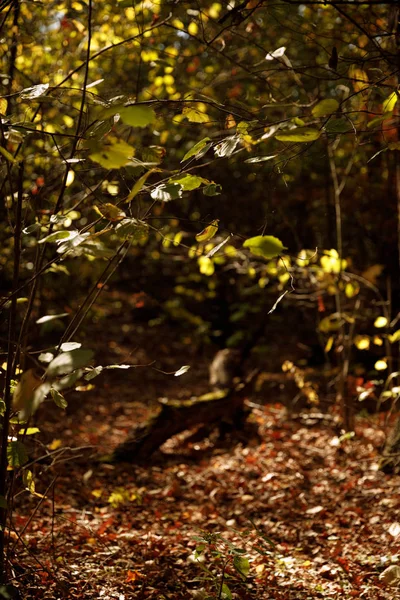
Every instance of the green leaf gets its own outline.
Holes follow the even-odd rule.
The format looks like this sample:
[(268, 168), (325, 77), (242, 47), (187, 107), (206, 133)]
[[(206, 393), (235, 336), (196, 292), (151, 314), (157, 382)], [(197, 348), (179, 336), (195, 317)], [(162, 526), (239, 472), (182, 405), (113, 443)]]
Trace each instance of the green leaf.
[(243, 244), (243, 247), (249, 248), (254, 255), (269, 259), (276, 257), (286, 248), (279, 239), (273, 236), (256, 236), (246, 240)]
[(139, 105), (130, 106), (124, 107), (118, 110), (119, 115), (124, 123), (133, 127), (145, 127), (154, 121), (156, 117), (155, 113), (153, 109), (147, 106)]
[(185, 174), (185, 175), (177, 177), (170, 178), (169, 183), (174, 184), (179, 184), (183, 191), (191, 191), (198, 188), (203, 184), (208, 184), (209, 182), (208, 180), (201, 177), (195, 175)]
[(280, 133), (275, 136), (277, 140), (284, 142), (303, 143), (311, 142), (316, 140), (321, 136), (321, 131), (313, 128), (308, 128), (299, 128)]
[(206, 152), (209, 148), (213, 145), (208, 142), (212, 142), (211, 141), (209, 137), (205, 137), (200, 141), (195, 144), (185, 155), (181, 161), (182, 162), (183, 162), (193, 157), (199, 158), (205, 154), (204, 150), (207, 148)]
[(325, 131), (328, 133), (346, 133), (350, 131), (354, 131), (349, 122), (343, 118), (338, 119), (330, 119), (328, 123), (325, 126)]
[(57, 390), (53, 388), (51, 388), (50, 393), (52, 398), (54, 402), (59, 408), (64, 409), (68, 406), (68, 402), (67, 402), (62, 394)]
[(223, 583), (221, 591), (221, 598), (224, 600), (232, 600), (232, 594), (227, 584)]
[(20, 435), (33, 435), (40, 432), (40, 429), (36, 427), (29, 427), (26, 429), (20, 429), (19, 432)]
[(180, 184), (174, 183), (169, 183), (165, 184), (161, 184), (154, 189), (150, 194), (153, 199), (158, 201), (167, 202), (180, 198), (182, 195), (182, 188)]
[(91, 369), (85, 374), (84, 379), (87, 381), (89, 381), (93, 379), (99, 375), (103, 370), (103, 366), (98, 366), (96, 367)]
[(213, 196), (220, 195), (222, 191), (222, 186), (219, 184), (211, 183), (207, 185), (202, 189), (204, 195), (207, 196), (211, 197)]
[(398, 93), (395, 91), (390, 94), (390, 96), (383, 102), (382, 109), (384, 113), (391, 112), (392, 112), (397, 102), (398, 98)]
[(87, 364), (93, 358), (93, 350), (88, 350), (78, 349), (61, 353), (50, 363), (46, 371), (46, 376), (50, 378), (56, 377), (60, 375), (68, 374), (77, 369)]
[(103, 147), (101, 151), (90, 154), (89, 156), (93, 161), (98, 163), (105, 168), (110, 169), (118, 169), (128, 164), (134, 155), (134, 148), (122, 140), (120, 140)]
[(2, 495), (0, 495), (0, 508), (8, 509), (7, 508), (7, 502), (4, 496)]
[(248, 559), (243, 556), (239, 556), (235, 555), (233, 563), (234, 567), (239, 574), (244, 578), (248, 576), (250, 568), (250, 564)]
[(368, 129), (372, 129), (377, 126), (383, 123), (384, 121), (392, 116), (392, 115), (391, 111), (380, 116), (378, 116), (372, 119), (372, 120), (368, 122), (367, 127)]
[(316, 117), (320, 117), (329, 115), (337, 111), (339, 107), (339, 102), (334, 99), (325, 99), (320, 101), (317, 105), (313, 107), (312, 111), (312, 115)]
[(28, 461), (28, 456), (25, 445), (19, 441), (12, 441), (8, 443), (7, 450), (7, 454), (8, 462), (9, 466), (13, 468), (20, 467)]
[(118, 236), (125, 238), (130, 237), (135, 241), (140, 242), (146, 240), (148, 236), (149, 227), (145, 222), (138, 220), (134, 218), (127, 218), (120, 222), (117, 226), (115, 230)]
[(23, 482), (26, 488), (30, 493), (35, 494), (35, 484), (33, 474), (30, 470), (24, 470), (23, 475)]
[(14, 163), (17, 162), (17, 159), (9, 152), (4, 148), (0, 146), (0, 152), (8, 162)]

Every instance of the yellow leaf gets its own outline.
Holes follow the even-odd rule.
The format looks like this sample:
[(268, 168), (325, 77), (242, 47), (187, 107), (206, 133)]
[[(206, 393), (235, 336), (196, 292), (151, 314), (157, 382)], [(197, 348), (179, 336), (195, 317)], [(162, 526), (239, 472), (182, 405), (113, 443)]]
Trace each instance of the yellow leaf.
[(388, 322), (387, 318), (383, 316), (380, 316), (375, 319), (374, 326), (377, 328), (382, 328), (386, 326)]
[(388, 338), (391, 344), (392, 343), (399, 342), (400, 340), (400, 329), (399, 329), (392, 334), (388, 336)]
[(49, 450), (53, 451), (56, 450), (62, 446), (62, 440), (60, 439), (53, 439), (53, 441), (47, 446)]
[(332, 336), (331, 335), (328, 339), (324, 349), (327, 354), (332, 348), (334, 340), (334, 337)]
[(125, 202), (129, 202), (134, 199), (136, 195), (140, 192), (144, 184), (150, 175), (156, 171), (158, 170), (156, 169), (152, 169), (148, 171), (137, 180), (133, 187), (131, 191), (128, 195), (125, 201)]
[(205, 275), (210, 276), (214, 274), (215, 269), (213, 261), (205, 256), (202, 256), (198, 258), (198, 260), (199, 268), (201, 273)]
[(204, 230), (197, 234), (196, 235), (196, 241), (201, 242), (207, 241), (213, 238), (217, 232), (218, 230), (218, 225), (219, 219), (215, 219), (217, 220), (212, 221), (209, 226), (207, 226)]
[(5, 115), (6, 113), (8, 104), (6, 98), (0, 98), (0, 114)]
[(393, 111), (398, 99), (398, 95), (396, 91), (395, 91), (383, 102), (382, 109), (384, 113), (390, 112)]
[(363, 70), (356, 67), (352, 65), (349, 70), (349, 75), (353, 82), (353, 87), (356, 92), (362, 91), (369, 87), (369, 81), (367, 73)]
[(196, 23), (193, 21), (189, 24), (188, 29), (188, 33), (193, 36), (195, 36), (198, 32), (198, 28), (199, 30), (197, 23)]
[(182, 112), (183, 117), (187, 119), (191, 122), (198, 123), (206, 123), (210, 120), (209, 119), (208, 115), (203, 113), (196, 109), (195, 108), (185, 107)]
[(388, 366), (386, 360), (385, 360), (381, 359), (383, 360), (379, 360), (375, 363), (374, 367), (377, 371), (381, 371), (386, 370)]
[(365, 350), (369, 349), (370, 345), (370, 339), (368, 336), (362, 335), (356, 335), (354, 339), (354, 343), (358, 350)]

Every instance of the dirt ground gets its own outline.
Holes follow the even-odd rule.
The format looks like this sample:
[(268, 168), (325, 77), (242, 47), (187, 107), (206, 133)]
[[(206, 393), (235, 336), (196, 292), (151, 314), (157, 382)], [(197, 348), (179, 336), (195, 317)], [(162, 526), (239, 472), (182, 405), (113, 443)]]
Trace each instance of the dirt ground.
[[(41, 431), (33, 445), (32, 456), (44, 457), (31, 467), (35, 474), (37, 497), (25, 492), (19, 480), (9, 544), (13, 581), (24, 599), (197, 599), (216, 598), (298, 600), (321, 598), (392, 600), (400, 595), (400, 588), (391, 582), (400, 568), (400, 477), (382, 474), (377, 467), (386, 425), (386, 415), (358, 417), (355, 436), (341, 435), (333, 409), (325, 420), (317, 407), (313, 419), (304, 411), (294, 419), (282, 404), (258, 394), (247, 399), (252, 409), (246, 432), (219, 440), (216, 435), (200, 441), (191, 441), (183, 434), (169, 441), (146, 465), (112, 464), (100, 460), (124, 439), (132, 425), (147, 418), (156, 409), (158, 397), (183, 398), (207, 392), (207, 367), (211, 352), (194, 346), (189, 336), (177, 335), (173, 328), (160, 326), (149, 333), (145, 327), (126, 325), (116, 316), (121, 306), (93, 327), (85, 343), (95, 349), (97, 364), (126, 363), (148, 365), (128, 370), (106, 371), (93, 381), (95, 388), (68, 395), (69, 405), (65, 412), (47, 402), (37, 415), (37, 424)], [(153, 369), (172, 373), (185, 363), (193, 367), (185, 376), (175, 377)]]

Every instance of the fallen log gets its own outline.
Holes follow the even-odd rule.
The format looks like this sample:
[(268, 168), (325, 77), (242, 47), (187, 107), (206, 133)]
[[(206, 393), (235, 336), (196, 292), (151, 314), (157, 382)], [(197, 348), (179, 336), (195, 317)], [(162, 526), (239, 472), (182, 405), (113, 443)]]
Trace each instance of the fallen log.
[(113, 461), (140, 462), (148, 459), (162, 444), (175, 435), (198, 425), (204, 425), (209, 429), (215, 426), (219, 427), (221, 434), (233, 429), (242, 429), (250, 410), (243, 405), (250, 383), (249, 379), (244, 383), (240, 383), (231, 388), (221, 389), (183, 401), (164, 398), (160, 399), (160, 411), (145, 423), (137, 425), (129, 434), (126, 440), (117, 446), (114, 451), (112, 457)]

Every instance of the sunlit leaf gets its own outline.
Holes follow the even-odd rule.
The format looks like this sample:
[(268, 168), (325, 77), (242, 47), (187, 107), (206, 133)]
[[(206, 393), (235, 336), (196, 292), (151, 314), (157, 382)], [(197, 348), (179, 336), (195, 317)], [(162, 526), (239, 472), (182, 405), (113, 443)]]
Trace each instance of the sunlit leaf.
[(33, 99), (43, 95), (47, 91), (49, 87), (48, 83), (44, 84), (39, 84), (32, 87), (26, 88), (19, 93), (20, 97), (25, 100), (28, 99)]
[(351, 65), (349, 69), (349, 76), (353, 81), (353, 87), (356, 92), (363, 91), (369, 87), (369, 81), (367, 73), (363, 70), (353, 65)]
[(339, 107), (339, 102), (334, 99), (325, 99), (320, 101), (317, 105), (313, 107), (312, 112), (313, 116), (318, 117), (326, 116), (331, 114), (337, 111)]
[(390, 96), (383, 102), (382, 109), (384, 113), (391, 112), (392, 112), (397, 102), (398, 98), (398, 93), (395, 91), (390, 94)]
[(186, 373), (190, 368), (190, 366), (188, 365), (184, 365), (178, 370), (173, 374), (175, 375), (173, 376), (178, 377)]
[(211, 144), (209, 142), (211, 141), (209, 137), (205, 137), (194, 145), (184, 156), (181, 162), (183, 162), (193, 157), (198, 158), (204, 155), (206, 151), (210, 148)]
[(390, 342), (391, 343), (395, 343), (400, 341), (400, 329), (394, 332), (394, 333), (389, 335), (388, 338)]
[(28, 427), (27, 429), (23, 429), (23, 428), (19, 430), (19, 434), (22, 435), (33, 435), (40, 432), (40, 429), (36, 427)]
[(155, 120), (156, 116), (154, 110), (150, 107), (142, 105), (134, 105), (121, 108), (118, 112), (121, 118), (124, 123), (133, 127), (144, 127), (150, 124)]
[(273, 236), (256, 236), (246, 240), (243, 244), (243, 247), (248, 248), (254, 255), (269, 259), (273, 258), (277, 256), (286, 248), (279, 239)]
[(61, 353), (50, 363), (45, 374), (49, 378), (53, 378), (62, 375), (70, 373), (75, 370), (86, 365), (93, 357), (93, 351), (88, 349), (77, 349), (70, 351)]
[(314, 141), (318, 139), (321, 135), (321, 131), (311, 128), (297, 128), (280, 133), (275, 136), (277, 140), (284, 142), (301, 143), (305, 143)]
[(250, 164), (264, 162), (271, 160), (277, 156), (275, 153), (274, 155), (264, 156), (253, 157), (245, 160), (244, 162)]
[(65, 352), (77, 349), (81, 347), (82, 345), (81, 343), (77, 342), (65, 342), (61, 344), (60, 349), (63, 352)]
[(363, 335), (356, 335), (354, 339), (354, 345), (360, 350), (368, 350), (370, 346), (370, 340), (369, 336)]
[(73, 239), (77, 234), (78, 236), (78, 232), (74, 230), (72, 231), (68, 231), (62, 230), (64, 231), (58, 231), (51, 234), (50, 234), (44, 238), (40, 239), (38, 243), (40, 244), (44, 243), (48, 243), (64, 241), (68, 239)]
[(208, 180), (198, 176), (189, 174), (187, 174), (178, 177), (174, 177), (169, 180), (169, 183), (175, 184), (179, 184), (183, 191), (191, 191), (198, 188), (203, 184), (208, 184), (209, 182)]
[(387, 369), (388, 367), (387, 361), (382, 359), (375, 362), (374, 367), (377, 371), (382, 371)]
[(35, 485), (33, 473), (29, 470), (25, 469), (23, 473), (23, 482), (27, 490), (33, 494), (35, 494)]
[(169, 183), (165, 184), (161, 184), (154, 189), (150, 194), (153, 199), (158, 201), (167, 202), (180, 198), (182, 195), (182, 188), (180, 184), (174, 183)]
[(221, 157), (228, 157), (232, 155), (236, 148), (240, 140), (240, 136), (231, 136), (226, 138), (216, 145), (215, 144), (214, 151), (216, 156)]
[(91, 160), (98, 163), (105, 168), (110, 169), (118, 169), (128, 164), (134, 155), (134, 148), (122, 140), (119, 140), (103, 147), (101, 151), (90, 154)]
[(219, 219), (215, 219), (217, 220), (212, 221), (210, 225), (206, 227), (206, 228), (196, 235), (196, 239), (198, 242), (202, 242), (207, 241), (213, 238), (217, 232), (218, 230), (218, 225)]
[(132, 188), (131, 192), (130, 192), (125, 200), (125, 202), (129, 202), (133, 200), (136, 196), (142, 189), (149, 176), (156, 171), (156, 169), (152, 169), (148, 171), (137, 180)]
[(198, 258), (198, 262), (200, 273), (201, 273), (207, 276), (211, 276), (215, 272), (215, 268), (214, 263), (211, 259), (205, 256), (201, 256)]
[(207, 114), (200, 111), (194, 108), (186, 107), (182, 110), (182, 115), (191, 122), (198, 123), (206, 123), (210, 120)]
[(272, 60), (282, 57), (285, 53), (286, 49), (287, 48), (283, 46), (281, 47), (280, 47), (274, 51), (266, 55), (265, 60), (271, 61)]
[(374, 322), (374, 326), (377, 328), (381, 328), (386, 327), (386, 326), (388, 322), (387, 318), (383, 316), (380, 316), (376, 318)]
[(38, 319), (37, 319), (36, 323), (38, 324), (42, 324), (48, 322), (61, 318), (63, 318), (69, 316), (69, 314), (67, 313), (58, 313), (60, 314), (50, 315), (46, 315)]

